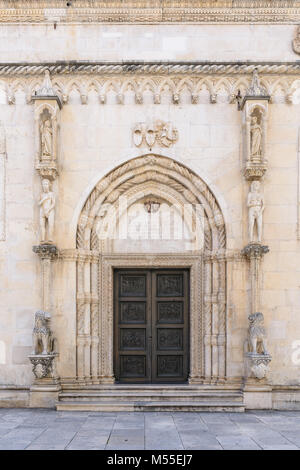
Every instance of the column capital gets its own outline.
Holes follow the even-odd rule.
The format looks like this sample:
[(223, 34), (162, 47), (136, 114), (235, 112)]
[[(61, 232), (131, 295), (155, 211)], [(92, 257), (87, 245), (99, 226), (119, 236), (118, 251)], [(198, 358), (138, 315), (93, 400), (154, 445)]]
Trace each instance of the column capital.
[(38, 254), (38, 256), (42, 259), (53, 259), (57, 257), (58, 255), (58, 249), (56, 245), (50, 244), (39, 244), (41, 245), (36, 245), (32, 248), (34, 253)]
[(249, 259), (256, 258), (262, 258), (264, 254), (268, 253), (270, 251), (268, 246), (260, 244), (261, 243), (249, 243), (249, 244), (245, 246), (241, 252), (241, 254)]

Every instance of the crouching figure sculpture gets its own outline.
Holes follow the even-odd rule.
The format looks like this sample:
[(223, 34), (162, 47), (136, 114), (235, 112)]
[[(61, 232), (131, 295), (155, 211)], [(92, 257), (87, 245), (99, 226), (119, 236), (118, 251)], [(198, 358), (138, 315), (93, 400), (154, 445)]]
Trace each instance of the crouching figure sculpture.
[(257, 313), (250, 314), (248, 318), (249, 322), (248, 337), (248, 351), (246, 355), (248, 361), (247, 376), (249, 377), (253, 377), (257, 379), (261, 379), (265, 378), (271, 358), (267, 350), (266, 339), (266, 332), (264, 326), (264, 317), (262, 313), (256, 312)]

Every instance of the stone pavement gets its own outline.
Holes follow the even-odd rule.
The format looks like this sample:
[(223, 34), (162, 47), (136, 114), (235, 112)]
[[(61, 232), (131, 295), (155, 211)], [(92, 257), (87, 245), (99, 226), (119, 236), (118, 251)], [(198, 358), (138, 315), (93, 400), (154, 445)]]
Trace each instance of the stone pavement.
[(65, 412), (41, 409), (0, 409), (0, 450), (9, 449), (57, 449), (134, 450), (149, 449), (153, 450), (212, 449), (237, 449), (241, 450), (252, 449), (300, 449), (300, 412), (292, 411), (258, 411), (242, 413), (166, 412), (133, 412), (129, 413), (123, 412), (110, 413), (98, 412)]

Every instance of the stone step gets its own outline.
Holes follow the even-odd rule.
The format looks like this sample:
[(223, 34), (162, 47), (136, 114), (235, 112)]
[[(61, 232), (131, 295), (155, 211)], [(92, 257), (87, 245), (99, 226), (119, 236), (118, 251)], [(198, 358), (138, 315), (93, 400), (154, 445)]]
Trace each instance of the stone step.
[(240, 383), (235, 386), (231, 384), (213, 385), (202, 385), (182, 384), (178, 385), (174, 384), (129, 384), (125, 385), (117, 384), (88, 384), (90, 385), (84, 384), (83, 385), (77, 384), (66, 384), (62, 384), (64, 392), (71, 391), (102, 391), (106, 390), (107, 391), (136, 391), (140, 390), (145, 391), (155, 391), (159, 390), (163, 391), (175, 391), (179, 390), (184, 391), (189, 390), (189, 391), (212, 392), (214, 391), (219, 392), (240, 392), (241, 388)]
[(219, 392), (188, 391), (190, 390), (182, 391), (172, 391), (174, 390), (163, 391), (159, 390), (155, 391), (134, 391), (130, 390), (122, 391), (102, 391), (90, 391), (84, 392), (80, 391), (68, 392), (61, 392), (59, 396), (59, 401), (107, 401), (111, 402), (114, 401), (120, 402), (120, 400), (131, 401), (152, 401), (199, 401), (203, 402), (215, 400), (229, 400), (232, 402), (242, 402), (243, 396), (241, 392), (225, 392), (217, 391)]
[(74, 401), (62, 402), (57, 402), (56, 407), (57, 411), (95, 411), (104, 412), (135, 411), (171, 411), (208, 411), (231, 412), (244, 412), (245, 408), (243, 403), (239, 403), (227, 401), (215, 401), (211, 400), (210, 402), (205, 402), (201, 401), (195, 402), (162, 401), (142, 402), (138, 401), (132, 402), (78, 402)]

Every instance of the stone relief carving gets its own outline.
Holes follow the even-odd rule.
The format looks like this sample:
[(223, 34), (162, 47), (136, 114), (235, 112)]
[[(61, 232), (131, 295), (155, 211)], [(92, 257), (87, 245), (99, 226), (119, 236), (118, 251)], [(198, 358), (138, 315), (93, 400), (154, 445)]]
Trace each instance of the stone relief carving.
[(264, 200), (263, 196), (260, 191), (260, 182), (256, 180), (251, 183), (251, 185), (247, 200), (248, 214), (249, 220), (248, 218), (248, 223), (249, 239), (250, 243), (255, 241), (254, 238), (254, 227), (256, 222), (257, 232), (257, 242), (261, 243), (262, 237), (263, 211), (264, 211)]
[[(67, 103), (71, 92), (76, 91), (81, 97), (85, 95), (85, 100), (80, 99), (82, 104), (87, 103), (90, 91), (97, 89), (100, 104), (107, 103), (107, 92), (113, 92), (116, 102), (122, 104), (128, 87), (135, 92), (136, 99), (140, 104), (146, 90), (152, 94), (153, 103), (160, 104), (162, 96), (169, 95), (174, 103), (174, 93), (178, 96), (179, 102), (182, 98), (182, 93), (188, 91), (190, 98), (190, 102), (194, 104), (201, 103), (201, 98), (203, 91), (206, 99), (209, 92), (211, 102), (215, 102), (217, 96), (223, 95), (229, 104), (234, 102), (239, 89), (245, 96), (246, 90), (250, 87), (249, 76), (255, 68), (263, 81), (266, 94), (274, 99), (288, 99), (298, 86), (297, 81), (300, 71), (300, 64), (285, 64), (275, 65), (253, 63), (248, 65), (230, 64), (196, 64), (192, 65), (178, 64), (170, 64), (166, 62), (158, 65), (148, 64), (135, 64), (136, 76), (128, 75), (128, 65), (117, 63), (108, 66), (104, 64), (97, 65), (84, 63), (72, 66), (71, 70), (63, 65), (51, 64), (52, 75), (55, 86), (54, 92), (56, 96), (37, 96), (36, 82), (41, 72), (47, 70), (44, 66), (24, 65), (8, 65), (4, 67), (0, 66), (0, 75), (2, 80), (7, 83), (5, 90), (10, 104), (14, 104), (16, 90), (22, 90), (30, 99), (28, 103), (34, 100), (56, 100), (61, 107), (60, 96), (63, 103)], [(19, 75), (17, 80), (12, 79), (10, 75), (14, 76)]]
[(164, 22), (177, 23), (181, 22), (190, 23), (249, 23), (282, 24), (300, 23), (300, 16), (293, 0), (259, 0), (255, 1), (245, 0), (226, 1), (222, 0), (195, 0), (191, 1), (187, 0), (178, 1), (162, 0), (152, 0), (150, 5), (147, 1), (118, 1), (104, 2), (100, 0), (81, 0), (79, 5), (74, 1), (71, 8), (61, 7), (61, 4), (54, 0), (27, 0), (25, 4), (12, 9), (4, 8), (0, 10), (0, 22), (9, 23), (13, 22), (34, 23), (52, 22), (57, 21), (62, 24), (69, 23), (90, 23), (92, 14), (94, 23), (147, 23), (153, 24)]
[(300, 54), (300, 26), (297, 27), (296, 36), (293, 41), (293, 50), (298, 54)]
[(50, 188), (50, 181), (47, 179), (42, 179), (42, 193), (39, 201), (40, 211), (40, 233), (41, 243), (52, 243), (53, 241), (54, 222), (55, 210), (55, 197), (53, 192)]
[(176, 128), (169, 122), (165, 122), (157, 119), (154, 123), (145, 124), (147, 123), (137, 123), (133, 130), (133, 139), (135, 146), (140, 147), (146, 144), (150, 149), (155, 146), (164, 147), (169, 147), (173, 145), (178, 139), (178, 132)]

